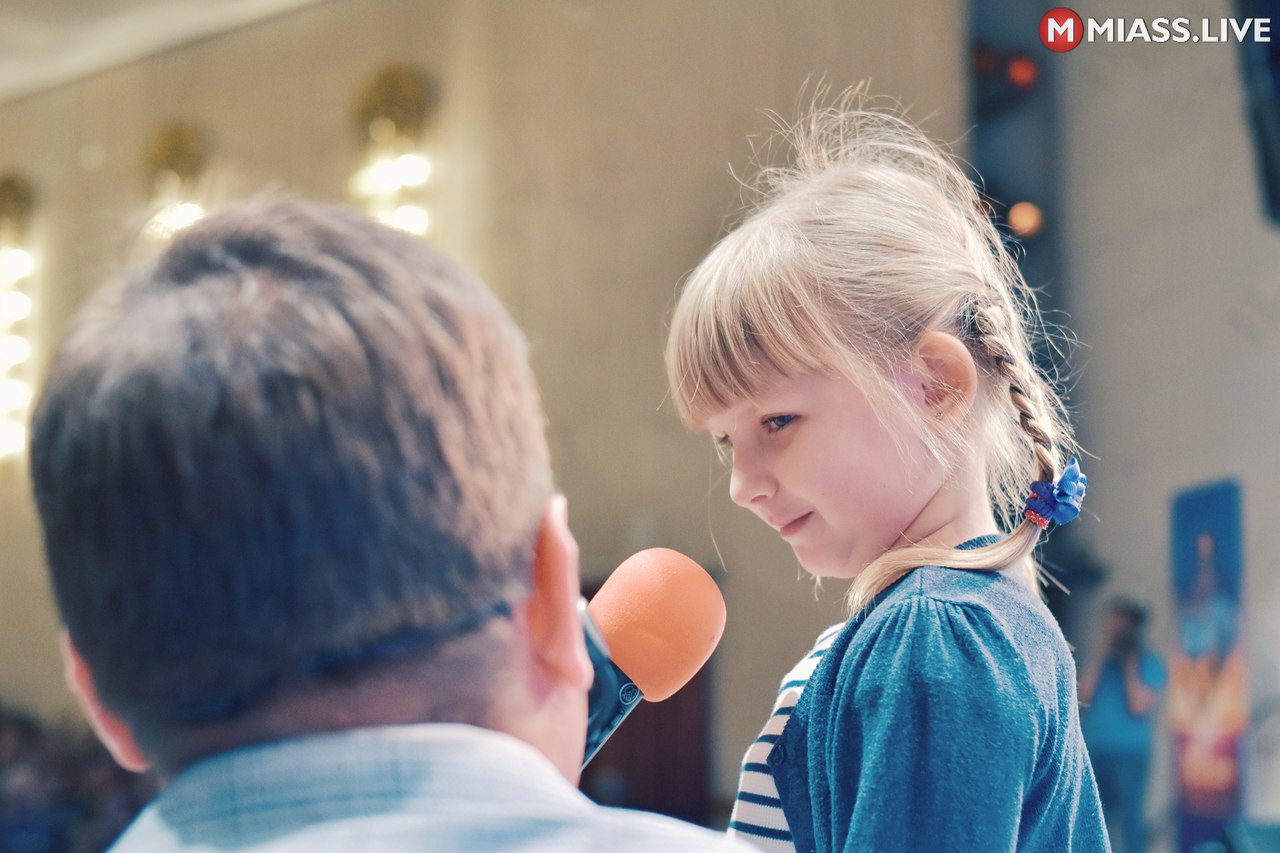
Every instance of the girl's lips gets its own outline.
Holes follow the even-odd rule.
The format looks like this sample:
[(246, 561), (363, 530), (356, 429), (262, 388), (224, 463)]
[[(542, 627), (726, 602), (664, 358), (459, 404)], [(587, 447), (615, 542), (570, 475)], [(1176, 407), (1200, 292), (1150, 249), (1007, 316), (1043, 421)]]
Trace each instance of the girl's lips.
[(797, 518), (780, 528), (779, 532), (782, 538), (786, 539), (800, 531), (807, 522), (813, 513), (809, 512)]

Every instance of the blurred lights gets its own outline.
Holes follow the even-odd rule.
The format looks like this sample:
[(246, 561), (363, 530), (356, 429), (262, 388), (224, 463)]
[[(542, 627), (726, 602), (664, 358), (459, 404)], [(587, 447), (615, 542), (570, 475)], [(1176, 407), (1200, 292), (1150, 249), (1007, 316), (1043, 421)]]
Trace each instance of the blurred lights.
[(424, 190), (432, 176), (432, 163), (420, 149), (419, 137), (428, 112), (434, 100), (427, 81), (419, 72), (409, 66), (395, 65), (381, 70), (363, 96), (358, 109), (358, 119), (364, 140), (365, 164), (351, 177), (349, 191), (375, 219), (416, 235), (426, 235), (430, 224)]
[(1035, 86), (1039, 78), (1039, 67), (1033, 59), (1024, 54), (1015, 54), (1009, 57), (1005, 66), (1005, 75), (1011, 85), (1020, 90), (1029, 90)]
[(1007, 222), (1010, 229), (1019, 238), (1028, 239), (1037, 235), (1043, 227), (1043, 213), (1037, 205), (1028, 201), (1023, 201), (1013, 204), (1009, 209), (1007, 215)]
[(202, 135), (192, 126), (182, 123), (175, 123), (163, 129), (153, 140), (147, 152), (145, 165), (150, 184), (151, 214), (142, 230), (143, 236), (155, 244), (167, 243), (177, 233), (195, 223), (206, 215), (206, 206), (198, 200), (200, 185), (207, 166), (208, 157)]
[(34, 258), (30, 252), (23, 248), (9, 247), (0, 250), (0, 282), (8, 284), (31, 275), (35, 267)]
[(31, 315), (33, 306), (31, 298), (20, 291), (13, 290), (0, 294), (0, 324), (11, 324), (25, 319)]
[(431, 165), (429, 160), (421, 154), (408, 153), (397, 156), (379, 156), (362, 169), (353, 177), (351, 188), (354, 195), (365, 198), (397, 194), (402, 188), (412, 188), (424, 186), (430, 177)]
[(0, 178), (0, 460), (21, 457), (26, 451), (26, 425), (33, 396), (33, 355), (31, 319), (34, 311), (33, 278), (38, 266), (36, 257), (29, 247), (29, 228), (34, 205), (34, 191), (29, 183), (15, 174)]
[(430, 175), (431, 164), (426, 157), (418, 154), (403, 154), (395, 160), (395, 169), (398, 179), (403, 186), (412, 187), (424, 186)]
[(143, 232), (148, 238), (161, 242), (169, 241), (175, 234), (204, 217), (207, 213), (202, 206), (194, 202), (174, 202), (162, 205), (144, 225)]
[(975, 110), (980, 117), (987, 118), (999, 115), (1017, 107), (1040, 86), (1042, 73), (1039, 62), (1029, 54), (1018, 51), (1004, 51), (980, 41), (971, 45), (971, 69), (973, 77), (973, 100)]
[(18, 410), (24, 409), (30, 404), (32, 397), (32, 390), (27, 383), (13, 378), (0, 380), (0, 414), (5, 414)]
[(7, 335), (0, 338), (0, 366), (8, 367), (25, 363), (30, 358), (31, 350), (29, 341), (24, 337), (17, 335)]
[(402, 205), (393, 211), (388, 221), (393, 226), (414, 234), (421, 236), (427, 233), (429, 226), (429, 219), (427, 211), (422, 207), (415, 205)]

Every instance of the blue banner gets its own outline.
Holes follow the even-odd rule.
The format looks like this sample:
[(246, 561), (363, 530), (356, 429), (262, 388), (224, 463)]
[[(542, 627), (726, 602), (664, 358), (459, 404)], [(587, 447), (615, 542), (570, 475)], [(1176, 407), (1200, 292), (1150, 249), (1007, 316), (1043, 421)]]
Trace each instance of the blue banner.
[(1172, 571), (1176, 642), (1170, 665), (1169, 718), (1174, 740), (1180, 851), (1190, 851), (1202, 842), (1222, 840), (1225, 826), (1242, 814), (1242, 746), (1249, 724), (1247, 675), (1241, 618), (1243, 555), (1240, 487), (1235, 481), (1227, 481), (1183, 491), (1174, 497), (1172, 512)]

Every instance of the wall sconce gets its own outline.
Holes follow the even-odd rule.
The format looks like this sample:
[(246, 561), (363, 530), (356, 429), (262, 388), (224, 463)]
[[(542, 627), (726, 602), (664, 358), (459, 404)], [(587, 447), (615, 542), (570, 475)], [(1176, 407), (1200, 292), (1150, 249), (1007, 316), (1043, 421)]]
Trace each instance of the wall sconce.
[(158, 243), (167, 242), (174, 234), (202, 218), (207, 211), (201, 201), (199, 186), (208, 162), (206, 146), (200, 132), (189, 124), (175, 123), (165, 128), (154, 138), (146, 154), (145, 164), (149, 185), (151, 215), (143, 227), (143, 235)]
[(361, 97), (357, 112), (364, 148), (364, 162), (350, 180), (350, 192), (374, 218), (417, 235), (425, 235), (429, 227), (429, 215), (424, 201), (425, 187), (431, 175), (431, 164), (421, 149), (421, 132), (438, 99), (431, 83), (415, 68), (404, 65), (391, 65), (379, 72)]
[(34, 207), (35, 194), (31, 184), (20, 176), (9, 174), (0, 179), (0, 460), (20, 456), (25, 453), (28, 414), (33, 396), (32, 317), (34, 306), (33, 275), (36, 269), (36, 260), (29, 243), (29, 228)]

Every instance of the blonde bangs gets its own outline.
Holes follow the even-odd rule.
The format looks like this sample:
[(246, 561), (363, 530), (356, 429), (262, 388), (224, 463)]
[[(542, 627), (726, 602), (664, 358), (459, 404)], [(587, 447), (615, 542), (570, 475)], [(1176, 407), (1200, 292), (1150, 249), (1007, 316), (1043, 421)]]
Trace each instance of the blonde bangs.
[(688, 427), (696, 429), (710, 416), (760, 392), (781, 377), (798, 375), (832, 363), (837, 347), (824, 335), (828, 325), (818, 317), (817, 288), (812, 276), (789, 261), (796, 253), (756, 245), (747, 224), (722, 240), (686, 281), (671, 322), (666, 357), (669, 383), (679, 414)]

